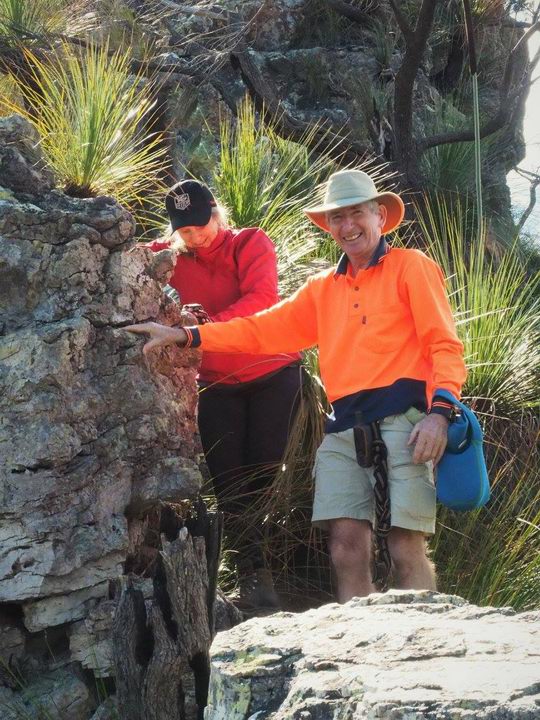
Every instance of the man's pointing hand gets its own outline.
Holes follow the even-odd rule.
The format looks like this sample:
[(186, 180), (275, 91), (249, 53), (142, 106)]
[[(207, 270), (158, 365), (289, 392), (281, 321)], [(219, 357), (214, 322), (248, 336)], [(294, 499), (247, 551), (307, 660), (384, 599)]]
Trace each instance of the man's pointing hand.
[(146, 334), (150, 336), (150, 340), (143, 346), (143, 353), (146, 355), (152, 350), (159, 347), (170, 345), (175, 345), (183, 347), (187, 344), (188, 337), (185, 331), (181, 328), (176, 328), (152, 322), (148, 322), (135, 325), (126, 326), (124, 329), (130, 332), (138, 334)]

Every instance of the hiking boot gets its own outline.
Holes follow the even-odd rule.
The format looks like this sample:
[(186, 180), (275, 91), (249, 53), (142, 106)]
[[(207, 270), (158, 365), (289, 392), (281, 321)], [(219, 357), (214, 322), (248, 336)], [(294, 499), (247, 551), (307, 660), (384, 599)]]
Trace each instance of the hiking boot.
[(280, 601), (273, 584), (271, 572), (264, 568), (259, 568), (248, 574), (242, 575), (239, 580), (239, 586), (237, 592), (231, 599), (237, 607), (246, 614), (268, 614), (280, 610)]

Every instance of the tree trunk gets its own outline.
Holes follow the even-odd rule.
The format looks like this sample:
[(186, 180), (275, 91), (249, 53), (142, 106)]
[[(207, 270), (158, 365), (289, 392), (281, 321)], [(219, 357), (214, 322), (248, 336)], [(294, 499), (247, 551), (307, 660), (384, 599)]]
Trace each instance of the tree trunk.
[[(209, 674), (209, 649), (213, 635), (213, 604), (215, 595), (222, 522), (221, 515), (208, 515), (203, 505), (199, 505), (197, 520), (182, 524), (170, 510), (162, 513), (162, 547), (153, 579), (153, 596), (146, 599), (133, 576), (128, 577), (117, 607), (113, 629), (113, 641), (119, 715), (122, 720), (202, 720), (207, 697)], [(194, 532), (202, 532), (202, 536), (191, 536), (187, 526)], [(166, 540), (176, 533), (176, 539)]]

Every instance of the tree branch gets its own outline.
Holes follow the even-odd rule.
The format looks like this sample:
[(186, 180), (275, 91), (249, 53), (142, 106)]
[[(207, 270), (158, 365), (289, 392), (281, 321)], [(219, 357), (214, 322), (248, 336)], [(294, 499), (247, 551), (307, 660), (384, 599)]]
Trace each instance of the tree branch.
[[(537, 19), (513, 47), (508, 56), (501, 84), (499, 108), (495, 116), (486, 121), (480, 129), (480, 135), (482, 139), (503, 128), (510, 118), (515, 104), (524, 92), (529, 83), (530, 77), (532, 72), (540, 60), (540, 50), (536, 52), (535, 56), (528, 64), (527, 68), (517, 84), (513, 83), (515, 66), (518, 51), (522, 47), (524, 38), (529, 37), (535, 32), (540, 30), (540, 23)], [(434, 135), (418, 142), (418, 152), (421, 153), (430, 148), (441, 145), (459, 142), (468, 142), (474, 140), (474, 131), (471, 127), (463, 130)]]
[(413, 40), (413, 33), (412, 29), (407, 20), (405, 16), (400, 9), (399, 4), (396, 0), (389, 0), (389, 4), (390, 4), (399, 27), (405, 39), (406, 44), (409, 45)]
[[(415, 29), (411, 31), (406, 20), (402, 21), (407, 29), (404, 33), (406, 44), (406, 51), (395, 79), (394, 96), (394, 119), (393, 126), (396, 143), (396, 151), (395, 155), (406, 178), (408, 183), (414, 187), (420, 185), (417, 150), (413, 134), (413, 103), (414, 85), (423, 55), (426, 47), (432, 24), (437, 0), (422, 0)], [(400, 12), (395, 0), (391, 0), (392, 7), (399, 23)]]
[(536, 192), (537, 188), (540, 184), (540, 175), (519, 168), (515, 168), (515, 171), (530, 182), (530, 197), (529, 204), (521, 216), (517, 224), (517, 231), (520, 232), (531, 214), (536, 204)]
[(526, 31), (520, 38), (513, 48), (511, 52), (512, 53), (516, 52), (520, 45), (527, 41), (532, 35), (540, 29), (540, 21), (536, 20)]

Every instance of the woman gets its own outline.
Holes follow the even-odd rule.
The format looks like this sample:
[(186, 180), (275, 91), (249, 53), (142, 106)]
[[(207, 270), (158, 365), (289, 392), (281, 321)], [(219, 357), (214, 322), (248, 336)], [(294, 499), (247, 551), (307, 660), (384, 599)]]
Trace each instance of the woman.
[[(278, 607), (278, 601), (269, 571), (265, 569), (261, 545), (261, 532), (247, 532), (253, 521), (253, 506), (259, 493), (269, 486), (282, 460), (291, 424), (296, 412), (301, 386), (301, 371), (298, 354), (277, 356), (215, 353), (203, 353), (199, 374), (200, 387), (198, 420), (202, 444), (220, 509), (224, 511), (226, 528), (241, 537), (238, 544), (241, 602), (251, 607)], [(198, 303), (203, 308), (193, 308), (199, 322), (225, 321), (234, 317), (249, 316), (278, 302), (276, 256), (273, 244), (263, 231), (257, 228), (232, 229), (228, 226), (225, 213), (206, 186), (194, 180), (185, 180), (175, 185), (166, 195), (166, 207), (173, 231), (169, 242), (153, 242), (148, 246), (155, 251), (170, 247), (181, 250), (169, 284), (178, 292), (183, 306)]]

